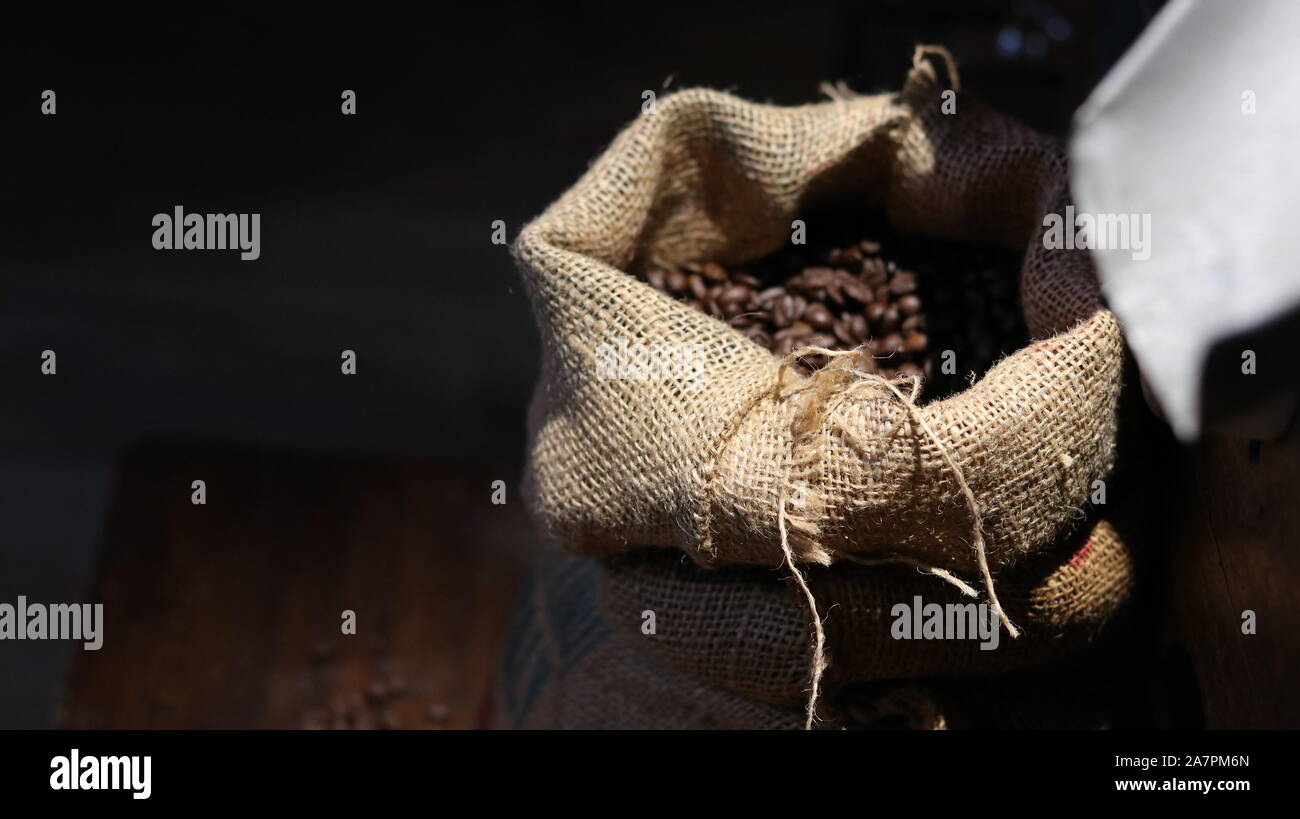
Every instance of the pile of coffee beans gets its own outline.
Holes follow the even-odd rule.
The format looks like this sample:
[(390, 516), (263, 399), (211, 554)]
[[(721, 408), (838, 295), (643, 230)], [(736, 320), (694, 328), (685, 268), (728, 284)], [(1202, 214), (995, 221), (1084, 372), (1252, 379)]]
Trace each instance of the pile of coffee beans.
[[(808, 345), (847, 351), (865, 345), (871, 352), (870, 361), (858, 367), (888, 377), (923, 376), (925, 398), (938, 399), (962, 390), (1004, 354), (1024, 345), (1027, 336), (1017, 301), (1018, 255), (1000, 249), (897, 236), (881, 225), (872, 230), (873, 239), (833, 240), (821, 246), (790, 245), (770, 256), (749, 263), (725, 266), (716, 262), (688, 263), (676, 268), (650, 268), (643, 277), (650, 285), (726, 322), (780, 357)], [(826, 355), (809, 355), (798, 362), (806, 373), (826, 365)]]

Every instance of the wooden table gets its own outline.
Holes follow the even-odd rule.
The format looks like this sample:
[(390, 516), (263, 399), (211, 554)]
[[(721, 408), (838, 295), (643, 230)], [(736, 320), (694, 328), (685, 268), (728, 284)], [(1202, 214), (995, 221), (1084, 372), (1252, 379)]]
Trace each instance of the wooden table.
[[(79, 652), (60, 711), (59, 725), (80, 728), (476, 727), (480, 722), (518, 582), (526, 569), (533, 539), (517, 489), (518, 466), (461, 468), (420, 461), (359, 459), (229, 448), (150, 445), (123, 458), (91, 600), (104, 603), (104, 646), (99, 652)], [(507, 481), (507, 504), (491, 504), (491, 483)], [(206, 505), (191, 503), (193, 480), (206, 481)], [(341, 633), (344, 609), (356, 614), (356, 635)]]

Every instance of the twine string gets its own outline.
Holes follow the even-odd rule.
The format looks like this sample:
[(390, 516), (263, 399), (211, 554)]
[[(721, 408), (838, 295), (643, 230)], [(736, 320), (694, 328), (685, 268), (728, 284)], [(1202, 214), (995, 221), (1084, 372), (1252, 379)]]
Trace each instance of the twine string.
[[(942, 440), (929, 425), (917, 405), (922, 382), (919, 376), (901, 376), (895, 381), (908, 383), (909, 391), (905, 394), (892, 379), (853, 367), (854, 360), (869, 354), (866, 347), (848, 351), (806, 346), (782, 357), (771, 392), (764, 390), (753, 397), (741, 411), (734, 414), (713, 447), (703, 474), (702, 501), (696, 513), (698, 549), (711, 554), (716, 550), (712, 538), (712, 488), (724, 450), (752, 412), (763, 400), (784, 401), (810, 391), (815, 393), (792, 420), (791, 451), (787, 462), (790, 473), (795, 465), (816, 462), (813, 457), (797, 458), (798, 442), (819, 430), (833, 410), (859, 392), (884, 389), (905, 407), (915, 427), (928, 438), (955, 479), (972, 520), (972, 542), (988, 600), (998, 618), (1014, 639), (1022, 633), (1009, 619), (999, 601), (989, 565), (978, 504), (962, 470)], [(825, 632), (813, 593), (799, 565), (790, 542), (790, 522), (787, 510), (789, 473), (778, 493), (777, 526), (784, 564), (788, 567), (808, 607), (813, 633), (809, 696), (806, 707), (805, 729), (811, 729), (816, 721), (816, 708), (827, 663)], [(909, 565), (952, 585), (966, 596), (977, 597), (977, 591), (952, 573), (908, 556), (892, 554), (869, 558), (838, 551), (839, 558), (864, 565)], [(783, 393), (786, 372), (801, 358), (811, 355), (827, 356), (828, 364), (795, 388)], [(813, 522), (802, 522), (802, 533), (813, 537), (817, 530)], [(829, 555), (814, 548), (806, 558), (831, 560)], [(852, 432), (837, 424), (837, 429), (852, 441), (856, 439)]]

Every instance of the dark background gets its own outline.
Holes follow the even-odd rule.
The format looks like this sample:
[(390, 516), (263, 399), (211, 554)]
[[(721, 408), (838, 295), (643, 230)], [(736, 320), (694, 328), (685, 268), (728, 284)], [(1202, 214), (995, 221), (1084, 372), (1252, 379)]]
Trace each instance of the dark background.
[[(513, 482), (524, 447), (523, 412), (538, 365), (529, 307), (506, 248), (490, 243), (492, 221), (504, 220), (510, 237), (577, 178), (615, 133), (639, 112), (643, 93), (706, 85), (785, 105), (814, 101), (820, 81), (842, 79), (863, 93), (898, 88), (916, 42), (944, 43), (955, 51), (965, 89), (1041, 129), (1064, 135), (1073, 109), (1140, 30), (1157, 4), (1133, 2), (809, 2), (707, 6), (589, 3), (398, 10), (360, 4), (345, 12), (282, 13), (219, 7), (51, 12), (36, 18), (8, 12), (0, 31), (0, 181), (0, 600), (85, 600), (113, 491), (131, 467), (123, 453), (144, 443), (203, 442), (306, 452), (425, 458), (479, 481), (485, 467)], [(0, 644), (0, 727), (48, 726), (72, 652), (67, 643)], [(179, 204), (191, 212), (261, 212), (262, 258), (242, 263), (236, 253), (153, 251), (150, 218)], [(339, 374), (341, 350), (358, 352), (358, 376)], [(341, 90), (357, 91), (358, 115), (340, 115)], [(40, 353), (57, 351), (58, 376), (40, 375)], [(40, 93), (57, 91), (57, 116), (40, 115)]]

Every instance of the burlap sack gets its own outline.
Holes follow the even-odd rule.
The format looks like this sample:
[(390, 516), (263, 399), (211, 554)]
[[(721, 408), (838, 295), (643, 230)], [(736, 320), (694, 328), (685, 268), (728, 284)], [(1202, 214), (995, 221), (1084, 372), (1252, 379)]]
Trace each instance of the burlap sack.
[[(955, 115), (942, 113), (942, 84), (932, 63), (919, 58), (903, 92), (788, 108), (750, 103), (716, 91), (692, 90), (666, 97), (622, 132), (577, 184), (522, 231), (515, 246), (543, 341), (542, 375), (530, 411), (530, 447), (525, 492), (543, 528), (573, 550), (593, 555), (618, 553), (633, 545), (676, 547), (701, 563), (776, 566), (783, 561), (782, 530), (796, 561), (830, 563), (838, 553), (895, 550), (963, 572), (975, 568), (973, 517), (944, 449), (969, 483), (993, 564), (1010, 564), (1053, 543), (1112, 464), (1122, 342), (1114, 316), (1102, 307), (1087, 252), (1043, 249), (1042, 216), (1067, 204), (1065, 161), (1059, 144), (958, 96)], [(763, 256), (790, 240), (792, 219), (831, 196), (884, 209), (894, 226), (906, 232), (995, 243), (1026, 251), (1020, 293), (1033, 342), (996, 365), (971, 390), (913, 410), (884, 387), (808, 389), (812, 381), (780, 369), (773, 355), (723, 323), (672, 299), (634, 278), (649, 264), (712, 259), (727, 263)], [(702, 346), (703, 371), (674, 381), (597, 377), (597, 348), (618, 342)]]
[[(805, 718), (799, 707), (784, 708), (752, 700), (666, 667), (640, 643), (616, 638), (598, 612), (595, 594), (601, 568), (590, 559), (557, 556), (548, 558), (524, 591), (498, 672), (490, 727), (517, 729), (799, 729)], [(1030, 673), (1001, 675), (983, 680), (929, 680), (855, 685), (825, 700), (818, 729), (910, 728), (915, 729), (971, 728), (1099, 727), (1101, 698), (1096, 695), (1099, 681), (1080, 668), (1057, 666)]]
[(553, 556), (545, 559), (522, 594), (500, 666), (493, 698), (492, 727), (514, 729), (735, 729), (798, 728), (802, 723), (800, 712), (745, 699), (733, 693), (663, 667), (635, 647), (614, 639), (599, 615), (595, 598), (599, 566), (593, 560)]
[[(1133, 585), (1133, 560), (1129, 548), (1105, 520), (998, 576), (999, 595), (1012, 620), (1024, 630), (1016, 641), (1001, 632), (996, 649), (982, 651), (977, 640), (898, 640), (891, 635), (893, 606), (902, 603), (974, 603), (950, 584), (907, 567), (848, 565), (810, 569), (805, 576), (822, 610), (830, 663), (821, 682), (830, 697), (847, 685), (869, 681), (981, 675), (1040, 666), (1078, 652), (1095, 637), (1128, 597)], [(790, 706), (804, 701), (810, 684), (811, 627), (803, 598), (791, 582), (757, 567), (699, 568), (678, 551), (643, 549), (605, 561), (598, 601), (603, 619), (622, 641), (682, 674), (760, 701)], [(656, 634), (641, 633), (645, 611), (655, 612)]]

